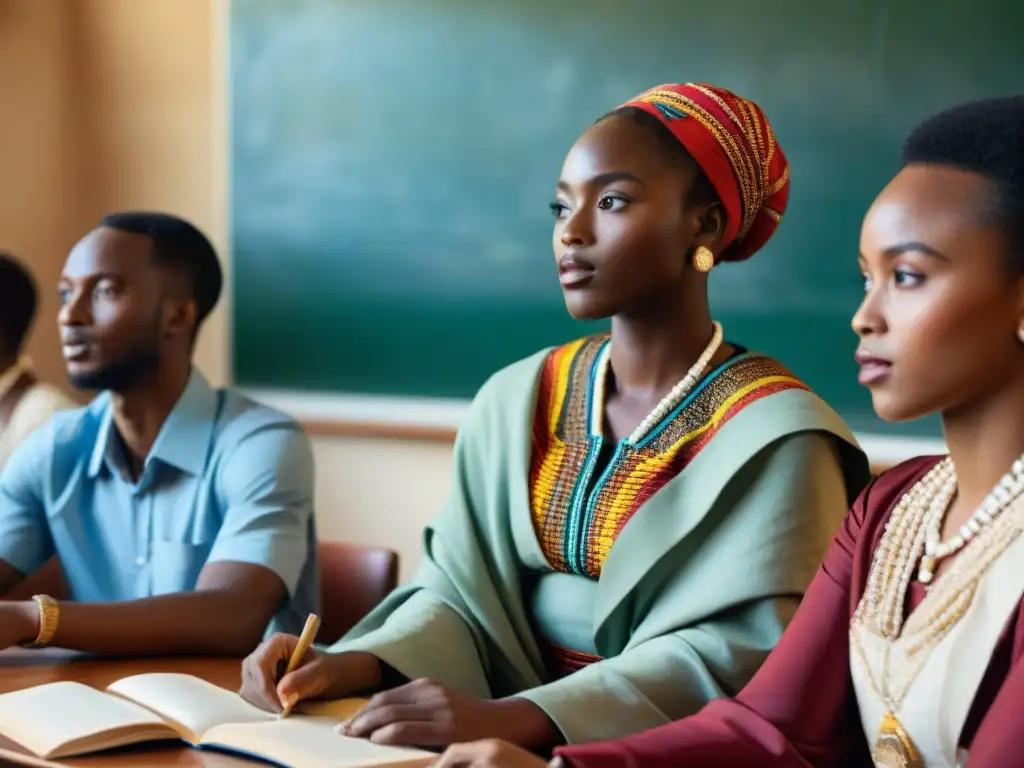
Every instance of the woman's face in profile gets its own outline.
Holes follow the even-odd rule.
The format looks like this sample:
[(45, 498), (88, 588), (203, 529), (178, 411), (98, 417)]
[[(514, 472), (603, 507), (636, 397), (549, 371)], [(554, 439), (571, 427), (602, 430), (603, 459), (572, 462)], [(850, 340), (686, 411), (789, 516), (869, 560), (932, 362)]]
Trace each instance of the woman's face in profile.
[(1010, 258), (1004, 232), (994, 219), (996, 190), (984, 176), (941, 166), (911, 165), (903, 169), (875, 200), (864, 221), (860, 241), (859, 265), (865, 281), (865, 296), (851, 324), (861, 339), (856, 357), (861, 364), (860, 382), (871, 390), (874, 408), (882, 419), (901, 422), (938, 412), (950, 413), (969, 409), (1004, 388), (1016, 385), (1024, 364), (1024, 346), (1016, 334), (1024, 321), (1024, 279)]
[(554, 214), (553, 249), (565, 300), (570, 314), (577, 319), (594, 319), (638, 310), (663, 296), (678, 296), (678, 289), (688, 272), (687, 249), (701, 227), (703, 209), (685, 204), (698, 172), (675, 162), (652, 133), (626, 116), (612, 116), (597, 123), (574, 144), (564, 162), (552, 207)]

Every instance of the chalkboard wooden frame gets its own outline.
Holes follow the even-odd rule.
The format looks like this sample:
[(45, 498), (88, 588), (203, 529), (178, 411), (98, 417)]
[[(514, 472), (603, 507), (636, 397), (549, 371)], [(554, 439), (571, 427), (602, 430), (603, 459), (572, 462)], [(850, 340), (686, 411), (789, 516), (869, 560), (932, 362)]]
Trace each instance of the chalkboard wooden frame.
[[(325, 437), (347, 437), (452, 443), (470, 401), (368, 396), (312, 395), (270, 390), (246, 390), (249, 396), (296, 418), (311, 435)], [(874, 472), (881, 471), (907, 459), (922, 455), (946, 454), (944, 440), (865, 433), (857, 433), (856, 437), (867, 454)]]

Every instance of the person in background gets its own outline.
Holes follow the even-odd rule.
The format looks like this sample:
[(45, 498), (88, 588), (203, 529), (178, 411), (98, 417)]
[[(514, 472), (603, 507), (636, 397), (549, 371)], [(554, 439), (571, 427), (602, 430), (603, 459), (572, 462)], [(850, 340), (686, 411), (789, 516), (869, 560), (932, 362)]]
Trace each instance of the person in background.
[(312, 502), (314, 473), (310, 441), (296, 422), (228, 390), (212, 389), (191, 361), (199, 326), (218, 302), (223, 278), (217, 257), (207, 238), (188, 222), (162, 213), (130, 212), (108, 215), (72, 249), (61, 274), (59, 326), (70, 381), (79, 389), (104, 391), (87, 407), (57, 414), (16, 449), (0, 477), (0, 594), (8, 592), (55, 555), (60, 561), (72, 600), (64, 603), (43, 594), (28, 601), (0, 601), (0, 646), (56, 644), (66, 648), (106, 654), (247, 654), (270, 631), (298, 631), (309, 612), (317, 610), (316, 541)]
[(413, 583), (399, 589), (333, 648), (307, 654), (304, 665), (279, 681), (278, 668), (295, 646), (295, 637), (272, 637), (243, 666), (242, 695), (266, 709), (279, 710), (283, 700), (378, 692), (347, 725), (347, 734), (380, 742), (438, 746), (473, 738), (502, 737), (534, 751), (639, 731), (695, 711), (710, 699), (737, 692), (776, 645), (849, 503), (869, 478), (867, 460), (841, 419), (780, 363), (724, 338), (708, 307), (708, 274), (717, 263), (742, 261), (756, 253), (774, 232), (789, 197), (789, 167), (759, 106), (726, 90), (698, 83), (655, 87), (597, 122), (570, 148), (552, 203), (554, 256), (567, 308), (578, 319), (611, 318), (611, 330), (532, 355), (495, 374), (479, 391), (456, 441), (452, 495), (425, 532), (422, 568)]
[(38, 293), (31, 275), (13, 256), (0, 252), (0, 471), (14, 448), (58, 411), (76, 407), (77, 403), (53, 386), (40, 382), (35, 375), (28, 360), (22, 356), (23, 347), (36, 314)]
[[(1024, 95), (962, 103), (928, 118), (911, 133), (903, 147), (903, 166), (871, 206), (862, 227), (859, 262), (867, 292), (852, 322), (859, 339), (860, 382), (869, 388), (879, 417), (898, 422), (941, 413), (949, 455), (910, 459), (876, 478), (854, 504), (792, 624), (755, 678), (736, 698), (713, 701), (697, 715), (629, 738), (560, 749), (553, 764), (571, 768), (754, 766), (795, 768), (874, 765), (889, 768), (1008, 768), (1021, 765), (1020, 728), (1024, 684), (1024, 412)], [(447, 768), (544, 768), (544, 761), (508, 745), (492, 742), (454, 747), (437, 765)]]

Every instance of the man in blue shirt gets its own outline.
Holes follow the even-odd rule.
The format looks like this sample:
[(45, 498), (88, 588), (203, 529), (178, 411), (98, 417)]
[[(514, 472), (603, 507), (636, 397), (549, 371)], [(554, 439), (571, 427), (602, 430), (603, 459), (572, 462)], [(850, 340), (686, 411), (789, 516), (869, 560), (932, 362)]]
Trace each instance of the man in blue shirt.
[(218, 301), (223, 279), (215, 252), (206, 237), (185, 221), (164, 214), (126, 213), (108, 216), (72, 249), (61, 275), (59, 320), (63, 352), (71, 382), (80, 389), (104, 391), (87, 407), (57, 414), (18, 447), (0, 475), (0, 595), (9, 592), (56, 554), (73, 601), (60, 603), (44, 594), (25, 601), (0, 601), (0, 649), (17, 644), (48, 645), (109, 654), (246, 654), (270, 631), (299, 632), (308, 613), (317, 610), (316, 539), (312, 505), (314, 468), (310, 442), (296, 422), (228, 390), (213, 390), (191, 363), (197, 330)]

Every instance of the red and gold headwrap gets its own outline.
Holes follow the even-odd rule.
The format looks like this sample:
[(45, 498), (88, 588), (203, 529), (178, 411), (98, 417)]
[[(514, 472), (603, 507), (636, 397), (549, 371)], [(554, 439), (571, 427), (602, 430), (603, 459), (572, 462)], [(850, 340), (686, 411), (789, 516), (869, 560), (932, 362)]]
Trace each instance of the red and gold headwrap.
[(722, 88), (696, 83), (660, 85), (641, 94), (621, 106), (639, 108), (655, 116), (670, 130), (700, 165), (722, 201), (728, 219), (719, 260), (740, 261), (750, 257), (765, 244), (775, 231), (787, 205), (789, 194), (789, 165), (783, 152), (777, 144), (768, 120), (758, 105)]

